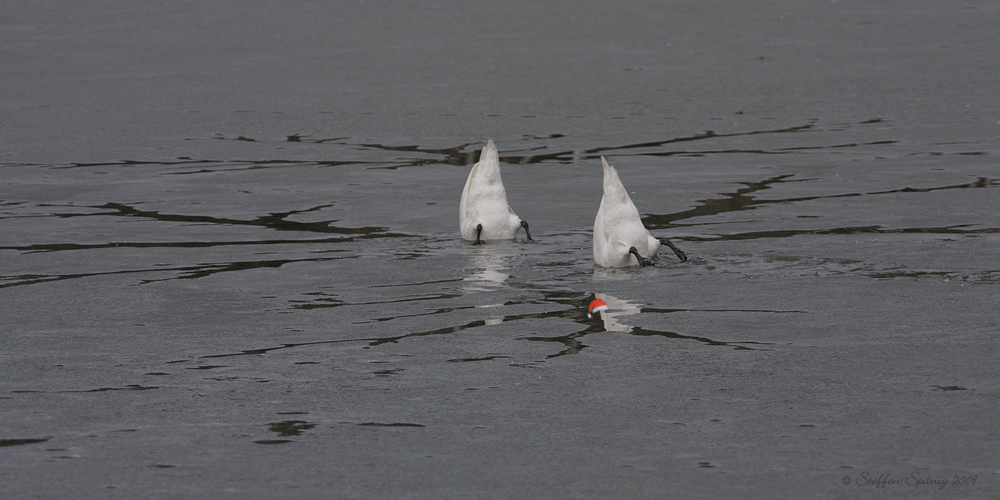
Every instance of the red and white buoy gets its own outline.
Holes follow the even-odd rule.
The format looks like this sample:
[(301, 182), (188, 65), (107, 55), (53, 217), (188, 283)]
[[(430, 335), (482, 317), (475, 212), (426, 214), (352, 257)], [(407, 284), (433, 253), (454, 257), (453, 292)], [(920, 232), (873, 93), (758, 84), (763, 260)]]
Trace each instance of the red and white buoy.
[(595, 314), (599, 313), (608, 309), (608, 305), (604, 301), (600, 299), (595, 299), (589, 304), (588, 311), (588, 318), (592, 318)]

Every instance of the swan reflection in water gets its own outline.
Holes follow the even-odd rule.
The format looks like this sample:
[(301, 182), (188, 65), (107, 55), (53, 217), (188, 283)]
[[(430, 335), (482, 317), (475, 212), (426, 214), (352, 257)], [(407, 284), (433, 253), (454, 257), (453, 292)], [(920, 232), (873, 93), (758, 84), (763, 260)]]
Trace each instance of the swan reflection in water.
[(472, 273), (463, 278), (462, 290), (466, 292), (488, 292), (497, 290), (503, 287), (510, 275), (504, 272), (509, 267), (506, 262), (509, 255), (496, 249), (485, 247), (479, 247), (476, 252), (471, 255), (471, 261)]
[[(476, 253), (472, 255), (471, 263), (473, 267), (473, 273), (463, 278), (461, 289), (466, 293), (489, 292), (503, 288), (511, 275), (504, 272), (509, 267), (506, 262), (510, 255), (485, 247), (480, 247)], [(497, 309), (497, 315), (484, 320), (486, 326), (501, 324), (504, 320), (500, 309)], [(478, 309), (499, 308), (505, 304), (502, 303), (473, 306)]]

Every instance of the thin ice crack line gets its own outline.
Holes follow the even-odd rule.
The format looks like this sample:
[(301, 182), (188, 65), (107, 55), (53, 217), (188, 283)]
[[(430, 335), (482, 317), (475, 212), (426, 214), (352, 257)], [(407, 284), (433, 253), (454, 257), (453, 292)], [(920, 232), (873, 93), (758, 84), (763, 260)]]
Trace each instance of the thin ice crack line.
[[(455, 333), (488, 325), (485, 320), (475, 320), (461, 325), (446, 327), (427, 331), (410, 333), (391, 337), (371, 337), (329, 340), (295, 343), (286, 343), (279, 346), (244, 350), (237, 353), (231, 353), (199, 356), (199, 359), (218, 358), (248, 355), (258, 355), (277, 350), (316, 345), (358, 342), (368, 342), (371, 347), (389, 343), (397, 343), (401, 340), (409, 338)], [(728, 342), (712, 340), (705, 337), (684, 335), (671, 332), (664, 332), (636, 327), (629, 334), (640, 336), (651, 336), (656, 335), (673, 338), (699, 341), (711, 345), (720, 345), (733, 347), (739, 349), (753, 349), (739, 344), (764, 345), (773, 345), (773, 343), (746, 341)], [(505, 316), (502, 321), (507, 322), (523, 319), (571, 318), (581, 313), (575, 308), (539, 313)], [(576, 339), (590, 333), (601, 332), (596, 326), (587, 324), (585, 328), (573, 334), (555, 337), (518, 337), (525, 340), (540, 341), (554, 341), (562, 343), (562, 339)], [(769, 313), (784, 312), (805, 313), (805, 311), (743, 310), (718, 310), (726, 312), (764, 312)], [(650, 312), (671, 312), (690, 311), (686, 309), (677, 310), (664, 309), (650, 309)], [(587, 347), (581, 344), (580, 349)]]
[[(644, 156), (659, 157), (682, 156), (703, 156), (717, 154), (743, 154), (766, 155), (783, 155), (833, 149), (857, 148), (863, 146), (873, 146), (894, 144), (899, 141), (878, 141), (866, 143), (849, 143), (833, 145), (806, 146), (779, 148), (771, 150), (759, 149), (740, 149), (736, 148), (707, 150), (677, 150), (660, 152), (626, 153), (617, 154), (616, 157), (637, 157)], [(582, 159), (592, 159), (598, 157), (593, 155), (583, 155)]]
[(281, 231), (295, 231), (319, 233), (329, 233), (349, 235), (354, 238), (405, 237), (413, 235), (397, 233), (389, 233), (387, 227), (341, 227), (330, 225), (340, 220), (308, 222), (289, 221), (286, 217), (316, 211), (333, 206), (331, 203), (306, 209), (272, 213), (251, 219), (237, 219), (216, 217), (204, 215), (187, 215), (164, 213), (156, 211), (142, 210), (122, 203), (110, 202), (102, 205), (70, 206), (74, 208), (85, 208), (111, 211), (91, 213), (58, 213), (43, 215), (47, 217), (67, 218), (101, 216), (135, 217), (164, 222), (197, 223), (216, 225), (251, 226)]
[[(816, 119), (807, 124), (776, 129), (756, 130), (718, 134), (711, 130), (698, 134), (651, 142), (593, 148), (584, 150), (583, 154), (593, 154), (602, 152), (629, 149), (658, 147), (668, 144), (709, 139), (783, 133), (794, 133), (814, 129)], [(365, 143), (352, 144), (348, 143), (340, 143), (357, 147), (396, 152), (418, 153), (432, 155), (440, 155), (445, 157), (445, 163), (454, 164), (456, 160), (464, 162), (475, 161), (476, 154), (464, 149), (478, 143), (464, 143), (460, 145), (448, 148), (426, 149), (416, 145), (389, 146), (381, 144)], [(286, 137), (286, 142), (311, 143), (325, 142), (327, 140), (302, 140), (309, 136), (300, 136), (296, 134)], [(527, 158), (554, 157), (578, 154), (572, 150), (544, 155), (520, 157), (516, 158)], [(257, 142), (256, 139), (244, 137), (232, 138), (215, 136), (213, 139), (241, 140), (249, 142)], [(434, 160), (419, 159), (413, 158), (411, 163), (416, 164)], [(276, 163), (297, 163), (294, 161), (271, 160)]]
[(113, 242), (94, 244), (61, 243), (28, 245), (22, 246), (0, 246), (0, 250), (10, 250), (23, 252), (24, 254), (62, 251), (85, 250), (115, 248), (208, 248), (222, 246), (242, 246), (296, 244), (321, 244), (351, 242), (356, 240), (356, 237), (342, 237), (294, 240), (263, 240), (229, 241), (161, 242)]
[(594, 148), (585, 151), (586, 154), (592, 154), (607, 151), (611, 151), (623, 149), (632, 149), (657, 147), (673, 143), (686, 142), (709, 139), (780, 133), (791, 133), (800, 132), (812, 129), (816, 126), (814, 121), (808, 124), (777, 129), (761, 130), (745, 132), (737, 132), (725, 134), (718, 134), (713, 131), (709, 130), (701, 134), (664, 140), (613, 147)]
[(323, 205), (303, 210), (273, 213), (250, 220), (222, 218), (209, 216), (166, 214), (154, 211), (145, 211), (120, 203), (108, 203), (103, 205), (89, 208), (108, 209), (115, 211), (106, 213), (85, 215), (107, 215), (132, 216), (170, 222), (200, 222), (212, 224), (231, 225), (243, 225), (263, 227), (275, 230), (286, 230), (312, 232), (348, 234), (358, 237), (369, 236), (373, 233), (385, 233), (387, 228), (379, 227), (343, 228), (329, 225), (338, 220), (313, 222), (298, 222), (285, 220), (288, 216), (319, 210), (333, 205)]
[(245, 261), (223, 264), (208, 264), (204, 265), (153, 269), (142, 269), (73, 274), (50, 276), (29, 275), (0, 277), (0, 279), (16, 279), (21, 281), (0, 284), (0, 288), (46, 283), (71, 279), (116, 275), (170, 272), (188, 272), (188, 274), (169, 278), (142, 280), (139, 284), (180, 279), (195, 279), (223, 272), (238, 271), (271, 267), (280, 267), (286, 264), (304, 262), (319, 262), (352, 258), (357, 258), (357, 256), (345, 256), (343, 257), (328, 257), (304, 259), (293, 259), (262, 261)]
[(557, 342), (567, 347), (558, 353), (547, 355), (546, 360), (570, 354), (576, 354), (590, 346), (583, 343), (581, 339), (590, 334), (603, 332), (612, 333), (626, 333), (630, 335), (646, 337), (653, 336), (682, 340), (694, 340), (707, 345), (726, 346), (738, 350), (763, 350), (750, 347), (744, 344), (769, 346), (775, 344), (768, 342), (742, 341), (718, 341), (706, 337), (680, 334), (675, 332), (654, 330), (631, 326), (627, 332), (611, 332), (592, 326), (567, 335), (548, 337), (519, 337), (525, 340), (534, 341)]
[[(455, 306), (457, 307), (441, 308), (433, 311), (421, 313), (377, 318), (351, 323), (356, 325), (369, 324), (390, 321), (403, 318), (408, 318), (428, 316), (432, 316), (438, 314), (445, 314), (457, 311), (474, 309), (478, 306)], [(417, 301), (422, 299), (413, 299)]]
[[(690, 136), (678, 137), (660, 141), (593, 148), (576, 151), (562, 151), (544, 154), (519, 156), (508, 154), (500, 154), (500, 161), (509, 164), (533, 164), (548, 161), (564, 161), (594, 158), (598, 153), (631, 149), (654, 148), (669, 144), (710, 139), (781, 133), (795, 133), (814, 129), (815, 121), (807, 124), (779, 129), (774, 129), (718, 134), (711, 130)], [(411, 159), (410, 162), (371, 168), (395, 169), (406, 166), (419, 166), (429, 164), (444, 164), (464, 166), (478, 161), (478, 154), (474, 152), (465, 152), (465, 148), (476, 143), (467, 143), (453, 148), (437, 149), (422, 149), (418, 146), (388, 146), (376, 144), (361, 144), (360, 146), (389, 151), (406, 152), (415, 152), (433, 155), (443, 155), (445, 158), (433, 159)]]
[(357, 161), (347, 160), (341, 161), (291, 160), (251, 160), (239, 161), (229, 160), (195, 159), (183, 157), (175, 161), (148, 161), (126, 160), (110, 162), (79, 163), (69, 163), (56, 165), (25, 163), (20, 164), (0, 163), (0, 167), (10, 166), (21, 167), (41, 167), (53, 169), (63, 169), (109, 167), (174, 166), (205, 165), (209, 167), (196, 170), (165, 172), (159, 172), (155, 175), (181, 175), (203, 173), (211, 173), (281, 167), (314, 166), (322, 167), (356, 165), (384, 164), (383, 162)]
[(342, 339), (295, 343), (288, 343), (277, 346), (264, 348), (243, 350), (237, 353), (231, 353), (199, 356), (199, 359), (219, 358), (248, 355), (258, 355), (277, 350), (316, 345), (358, 342), (369, 342), (371, 346), (376, 346), (387, 343), (394, 343), (405, 338), (423, 336), (452, 333), (479, 326), (485, 326), (486, 322), (482, 320), (477, 320), (463, 325), (443, 328), (429, 331), (412, 333), (394, 337), (381, 337)]
[(960, 229), (965, 226), (970, 226), (975, 224), (962, 224), (940, 228), (908, 228), (886, 229), (879, 226), (865, 226), (842, 228), (797, 230), (779, 230), (750, 232), (726, 234), (709, 237), (686, 236), (674, 238), (679, 240), (697, 242), (701, 241), (708, 242), (744, 240), (766, 238), (781, 238), (805, 235), (838, 235), (871, 234), (954, 234), (962, 235), (991, 234), (1000, 233), (1000, 228)]
[[(114, 162), (70, 163), (52, 166), (37, 164), (0, 164), (20, 166), (45, 166), (57, 169), (99, 167), (116, 167), (156, 165), (169, 166), (206, 165), (210, 167), (193, 171), (167, 172), (163, 175), (210, 173), (222, 171), (307, 165), (325, 166), (364, 165), (383, 165), (370, 168), (395, 169), (401, 167), (435, 164), (447, 164), (463, 166), (479, 161), (477, 152), (464, 149), (478, 143), (466, 143), (450, 148), (424, 149), (417, 145), (389, 146), (378, 144), (336, 142), (340, 145), (396, 152), (403, 152), (442, 156), (444, 158), (410, 158), (379, 162), (355, 160), (345, 161), (265, 160), (234, 161), (230, 160), (197, 159), (182, 157), (172, 161), (147, 161), (123, 160)], [(527, 156), (501, 155), (501, 161), (514, 164), (527, 163), (538, 163), (549, 160), (564, 161), (568, 159), (589, 158), (598, 153), (631, 149), (653, 148), (675, 143), (721, 138), (822, 130), (815, 128), (817, 120), (812, 120), (807, 124), (776, 129), (756, 130), (720, 134), (710, 130), (697, 134), (658, 141), (566, 151)], [(294, 134), (289, 136), (283, 142), (320, 144), (349, 138), (314, 139)], [(850, 143), (828, 146), (811, 146), (783, 148), (777, 152), (787, 152), (802, 149), (851, 147), (859, 144)], [(236, 138), (213, 136), (211, 140), (234, 140), (250, 142), (261, 142), (256, 139), (241, 136)], [(710, 152), (672, 152), (650, 153), (645, 155), (703, 154)], [(741, 152), (779, 154), (760, 150), (733, 150), (717, 152)], [(864, 145), (892, 144), (899, 141), (875, 141)], [(214, 168), (240, 165), (246, 166), (224, 169)], [(858, 125), (881, 122), (869, 120)], [(209, 140), (204, 138), (189, 138), (188, 140)], [(830, 131), (841, 131), (844, 129), (830, 129)]]
[[(325, 296), (306, 303), (297, 303), (291, 306), (292, 308), (305, 310), (346, 306), (379, 305), (417, 301), (457, 298), (462, 294), (455, 294), (441, 293), (438, 294), (384, 301), (378, 301), (358, 303), (347, 303), (335, 298), (332, 296)], [(322, 303), (315, 303), (318, 301)]]
[(679, 308), (656, 308), (642, 307), (639, 312), (645, 312), (666, 314), (678, 312), (737, 312), (760, 313), (783, 314), (808, 314), (808, 311), (796, 310), (780, 310), (758, 309), (701, 309)]
[(741, 211), (754, 210), (759, 206), (841, 198), (907, 193), (925, 193), (943, 190), (992, 187), (998, 185), (995, 179), (979, 176), (975, 182), (925, 188), (906, 187), (888, 190), (856, 193), (846, 193), (778, 199), (760, 199), (750, 195), (758, 192), (771, 189), (772, 185), (793, 182), (804, 182), (812, 179), (792, 179), (795, 174), (784, 174), (753, 182), (740, 182), (744, 187), (728, 193), (717, 193), (725, 197), (698, 200), (699, 205), (691, 209), (670, 214), (648, 214), (642, 218), (644, 224), (649, 228), (661, 229), (671, 227), (682, 227), (684, 224), (675, 224), (676, 221), (702, 216), (710, 216)]

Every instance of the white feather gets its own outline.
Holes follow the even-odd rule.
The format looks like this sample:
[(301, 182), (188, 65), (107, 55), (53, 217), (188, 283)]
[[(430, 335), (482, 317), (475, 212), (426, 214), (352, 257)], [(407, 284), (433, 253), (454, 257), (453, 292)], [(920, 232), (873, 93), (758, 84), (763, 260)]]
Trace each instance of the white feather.
[(462, 239), (472, 241), (477, 241), (477, 225), (483, 225), (479, 240), (496, 240), (513, 239), (521, 226), (521, 220), (509, 206), (500, 174), (498, 153), (493, 141), (489, 140), (481, 155), (480, 160), (472, 167), (463, 191), (460, 204), (460, 226)]
[(593, 238), (594, 259), (596, 264), (606, 267), (626, 267), (639, 265), (638, 259), (628, 251), (634, 246), (639, 254), (646, 259), (654, 257), (661, 245), (660, 241), (652, 236), (642, 224), (638, 210), (633, 203), (619, 178), (617, 171), (602, 156), (604, 194), (595, 221)]

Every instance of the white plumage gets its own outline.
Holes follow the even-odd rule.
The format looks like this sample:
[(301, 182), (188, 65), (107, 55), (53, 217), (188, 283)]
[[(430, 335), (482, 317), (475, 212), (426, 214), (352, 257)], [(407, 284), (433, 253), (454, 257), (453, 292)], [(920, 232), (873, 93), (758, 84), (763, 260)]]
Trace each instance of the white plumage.
[[(655, 256), (662, 242), (651, 235), (642, 224), (638, 210), (630, 198), (615, 169), (602, 156), (604, 194), (594, 223), (593, 246), (595, 264), (606, 267), (621, 267), (654, 265), (649, 259)], [(668, 241), (666, 243), (671, 247), (682, 261), (686, 260), (685, 254)]]
[(460, 204), (460, 226), (462, 238), (469, 241), (476, 241), (514, 239), (517, 232), (522, 226), (525, 230), (527, 239), (531, 239), (527, 222), (521, 220), (509, 206), (500, 174), (498, 153), (493, 141), (489, 140), (481, 155), (480, 160), (472, 167), (463, 191)]

